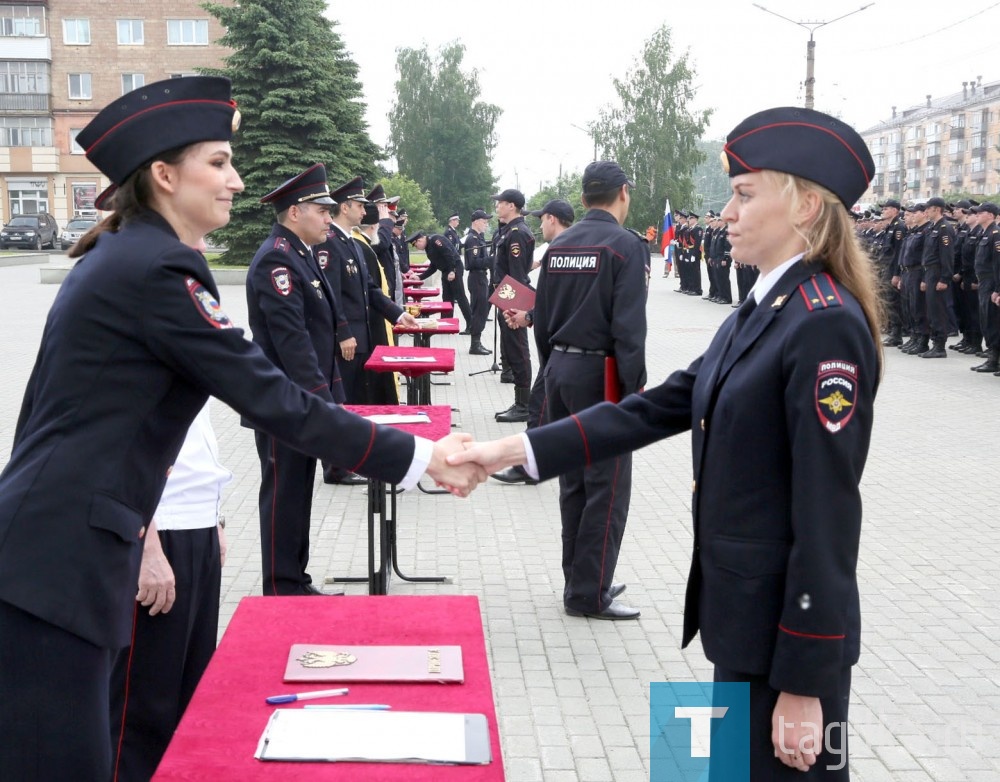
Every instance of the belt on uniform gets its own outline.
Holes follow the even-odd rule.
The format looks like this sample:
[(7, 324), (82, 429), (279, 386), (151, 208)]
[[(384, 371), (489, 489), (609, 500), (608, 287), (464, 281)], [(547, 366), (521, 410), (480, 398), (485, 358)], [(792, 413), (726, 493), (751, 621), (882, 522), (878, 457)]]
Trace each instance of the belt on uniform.
[(552, 346), (554, 350), (566, 353), (586, 355), (608, 356), (610, 352), (603, 350), (597, 350), (585, 349), (574, 346), (558, 343), (554, 343)]

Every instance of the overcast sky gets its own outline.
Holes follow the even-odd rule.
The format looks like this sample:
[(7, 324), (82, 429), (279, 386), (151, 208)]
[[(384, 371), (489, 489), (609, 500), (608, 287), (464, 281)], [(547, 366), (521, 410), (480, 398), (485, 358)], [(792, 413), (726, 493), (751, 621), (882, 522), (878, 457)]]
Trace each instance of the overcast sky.
[[(707, 137), (722, 138), (742, 119), (755, 111), (779, 105), (803, 105), (808, 31), (762, 10), (747, 0), (716, 0), (705, 3), (656, 0), (624, 0), (596, 3), (589, 0), (546, 0), (518, 5), (470, 0), (418, 0), (377, 7), (367, 3), (328, 0), (328, 12), (361, 72), (371, 136), (378, 145), (387, 143), (388, 114), (394, 99), (396, 48), (428, 45), (432, 51), (455, 39), (466, 45), (465, 70), (478, 69), (483, 99), (503, 108), (492, 167), (501, 187), (519, 186), (528, 196), (563, 171), (581, 170), (593, 158), (593, 143), (584, 128), (614, 96), (612, 78), (626, 76), (652, 32), (665, 22), (671, 26), (674, 53), (690, 52), (695, 71), (696, 109), (714, 109)], [(1000, 80), (1000, 63), (994, 54), (1000, 22), (1000, 1), (974, 0), (954, 5), (927, 0), (878, 0), (868, 8), (816, 30), (815, 108), (836, 114), (862, 130), (890, 117), (893, 104), (900, 109), (962, 90), (962, 82), (981, 77), (984, 83)], [(759, 5), (797, 22), (830, 21), (864, 6), (866, 0), (764, 0)]]

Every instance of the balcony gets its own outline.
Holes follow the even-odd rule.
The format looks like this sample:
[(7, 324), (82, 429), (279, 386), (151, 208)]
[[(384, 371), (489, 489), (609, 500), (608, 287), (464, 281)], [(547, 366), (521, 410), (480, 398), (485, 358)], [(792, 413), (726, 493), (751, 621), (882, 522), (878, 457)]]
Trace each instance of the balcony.
[(979, 147), (974, 147), (971, 152), (973, 159), (986, 157), (986, 146), (981, 146)]
[(885, 189), (883, 185), (873, 185), (871, 189), (874, 196), (879, 197), (883, 196), (885, 193)]
[(981, 170), (979, 171), (975, 171), (970, 174), (971, 180), (974, 182), (984, 182), (986, 178), (986, 170)]
[(50, 114), (50, 98), (49, 94), (27, 93), (0, 93), (0, 115), (9, 114)]
[(956, 126), (952, 126), (950, 129), (950, 139), (965, 139), (966, 129), (963, 125), (962, 127)]
[(910, 190), (915, 190), (919, 189), (920, 183), (920, 179), (914, 179), (912, 180), (908, 180), (905, 184), (905, 189)]
[(963, 174), (950, 174), (948, 180), (950, 185), (957, 185), (962, 183), (963, 179)]
[(940, 153), (936, 153), (928, 155), (926, 159), (926, 163), (928, 167), (935, 166), (939, 166), (941, 162), (941, 157)]
[(919, 169), (922, 161), (918, 158), (912, 158), (907, 161), (906, 167), (909, 169)]
[(925, 179), (925, 183), (928, 187), (932, 189), (936, 189), (940, 187), (940, 176), (934, 176), (932, 177), (928, 177)]

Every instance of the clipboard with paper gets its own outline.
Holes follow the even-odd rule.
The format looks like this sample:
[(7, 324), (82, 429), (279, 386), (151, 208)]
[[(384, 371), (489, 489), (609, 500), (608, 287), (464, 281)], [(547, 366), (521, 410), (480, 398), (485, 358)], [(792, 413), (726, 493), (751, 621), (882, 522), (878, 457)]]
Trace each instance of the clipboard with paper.
[(486, 715), (437, 712), (395, 712), (391, 711), (276, 709), (269, 719), (254, 756), (261, 761), (383, 762), (486, 765), (491, 762), (490, 739)]

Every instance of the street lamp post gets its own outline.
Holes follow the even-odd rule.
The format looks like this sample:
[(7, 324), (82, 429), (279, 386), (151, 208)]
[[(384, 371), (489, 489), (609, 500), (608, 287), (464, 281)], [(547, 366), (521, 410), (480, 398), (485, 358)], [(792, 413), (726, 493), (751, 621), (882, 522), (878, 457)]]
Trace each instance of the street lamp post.
[(570, 127), (575, 128), (584, 132), (591, 136), (594, 144), (593, 159), (595, 162), (597, 159), (597, 148), (598, 144), (597, 140), (597, 136), (593, 129), (592, 125), (586, 128), (569, 122)]
[(821, 27), (828, 25), (871, 7), (875, 3), (870, 3), (848, 13), (830, 20), (822, 21), (797, 21), (786, 17), (758, 4), (754, 3), (757, 8), (803, 28), (809, 30), (809, 39), (807, 43), (807, 58), (805, 108), (814, 109), (814, 85), (815, 79), (814, 75), (815, 49), (814, 32)]

